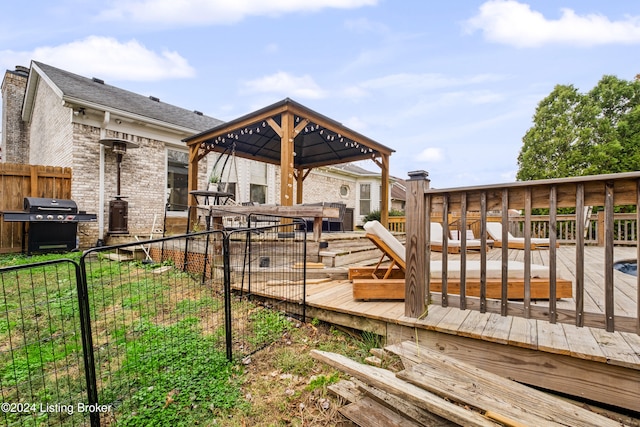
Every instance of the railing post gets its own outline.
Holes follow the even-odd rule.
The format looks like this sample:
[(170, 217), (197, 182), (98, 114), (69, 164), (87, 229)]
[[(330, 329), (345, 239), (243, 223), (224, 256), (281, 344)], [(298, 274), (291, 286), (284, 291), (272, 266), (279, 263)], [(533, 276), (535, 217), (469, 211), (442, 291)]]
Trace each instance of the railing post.
[(429, 187), (428, 172), (421, 170), (408, 173), (409, 177), (407, 189), (406, 220), (406, 265), (405, 288), (405, 313), (406, 317), (418, 318), (426, 313), (429, 295), (428, 283), (427, 279), (429, 272), (428, 262), (426, 258), (427, 244), (426, 234), (427, 220), (427, 208), (425, 198), (425, 192)]

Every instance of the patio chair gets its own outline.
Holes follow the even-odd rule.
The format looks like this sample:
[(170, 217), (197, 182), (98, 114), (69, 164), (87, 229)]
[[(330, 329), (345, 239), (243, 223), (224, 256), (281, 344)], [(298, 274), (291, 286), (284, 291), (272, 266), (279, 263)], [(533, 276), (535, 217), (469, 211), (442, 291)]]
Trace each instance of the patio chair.
[[(331, 232), (332, 231), (339, 231), (344, 232), (344, 227), (343, 223), (346, 210), (346, 204), (342, 202), (332, 202), (330, 203), (326, 203), (323, 205), (329, 207), (338, 208), (339, 212), (339, 216), (336, 218), (327, 218), (323, 221), (327, 223), (327, 231)], [(338, 230), (334, 230), (335, 227)]]
[[(502, 224), (498, 222), (487, 222), (486, 226), (487, 228), (487, 233), (494, 241), (494, 247), (502, 247), (503, 243), (502, 237), (503, 229)], [(507, 247), (513, 249), (524, 249), (526, 243), (524, 237), (515, 237), (509, 232), (507, 232), (508, 239), (507, 242)], [(550, 239), (546, 238), (530, 238), (530, 247), (532, 250), (542, 248), (550, 248)], [(556, 243), (556, 247), (559, 247), (559, 243)]]
[[(353, 298), (357, 300), (375, 300), (380, 299), (403, 300), (405, 291), (406, 249), (388, 230), (377, 221), (369, 221), (364, 226), (366, 236), (382, 251), (382, 255), (375, 267), (349, 267), (349, 277), (353, 285)], [(530, 294), (532, 299), (549, 299), (549, 268), (542, 265), (530, 264)], [(524, 263), (510, 260), (508, 264), (508, 289), (507, 294), (509, 299), (524, 299)], [(502, 286), (502, 260), (491, 260), (486, 262), (486, 298), (500, 298)], [(480, 261), (466, 261), (466, 296), (479, 296), (481, 268)], [(447, 264), (447, 273), (448, 293), (459, 294), (461, 278), (461, 263), (457, 260), (450, 260)], [(442, 289), (442, 260), (430, 260), (430, 290), (439, 293)], [(556, 298), (572, 298), (572, 281), (564, 279), (556, 278)], [(389, 265), (381, 266), (385, 257), (391, 261)]]
[[(431, 232), (430, 241), (431, 250), (439, 252), (442, 252), (443, 248), (443, 228), (440, 223), (432, 222), (430, 228)], [(460, 253), (461, 249), (461, 240), (448, 238), (448, 253)], [(466, 239), (467, 250), (480, 250), (482, 247), (482, 241), (479, 239)], [(493, 244), (493, 240), (488, 239), (486, 243), (487, 245), (487, 251)]]

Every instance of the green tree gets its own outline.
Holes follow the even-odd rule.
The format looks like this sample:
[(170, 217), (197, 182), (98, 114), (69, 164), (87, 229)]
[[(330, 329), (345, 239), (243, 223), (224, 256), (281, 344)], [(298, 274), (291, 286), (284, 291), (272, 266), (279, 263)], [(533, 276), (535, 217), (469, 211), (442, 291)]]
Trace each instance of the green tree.
[(533, 118), (534, 125), (529, 129), (523, 138), (523, 145), (518, 157), (519, 169), (517, 175), (518, 180), (553, 178), (640, 170), (640, 82), (621, 80), (614, 76), (604, 76), (592, 90), (585, 94), (579, 93), (573, 85), (559, 85), (539, 103)]

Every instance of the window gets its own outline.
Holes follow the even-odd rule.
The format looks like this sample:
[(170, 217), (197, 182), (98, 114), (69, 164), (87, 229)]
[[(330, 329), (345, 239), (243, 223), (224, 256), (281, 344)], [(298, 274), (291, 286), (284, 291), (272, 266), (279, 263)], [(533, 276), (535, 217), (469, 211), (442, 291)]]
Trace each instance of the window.
[(186, 211), (188, 203), (188, 153), (180, 151), (167, 149), (167, 187), (169, 210), (174, 211)]
[(236, 182), (219, 182), (218, 187), (219, 191), (224, 191), (224, 192), (232, 194), (231, 199), (236, 200), (237, 200), (236, 186)]
[(371, 184), (360, 184), (360, 215), (368, 215), (371, 211)]
[(252, 161), (250, 164), (250, 202), (265, 204), (267, 197), (267, 164), (262, 162)]
[(343, 198), (348, 196), (349, 194), (349, 186), (345, 184), (342, 184), (340, 188), (340, 196), (343, 197)]
[(266, 203), (266, 191), (267, 187), (263, 185), (255, 184), (250, 184), (250, 201), (256, 203), (262, 204)]

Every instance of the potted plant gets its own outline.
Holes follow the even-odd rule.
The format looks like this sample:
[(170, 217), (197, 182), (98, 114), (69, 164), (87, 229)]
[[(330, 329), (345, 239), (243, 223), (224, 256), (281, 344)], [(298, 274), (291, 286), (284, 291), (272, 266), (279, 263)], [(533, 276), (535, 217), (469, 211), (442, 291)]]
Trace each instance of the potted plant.
[(209, 180), (208, 190), (211, 191), (218, 191), (219, 187), (220, 179), (220, 177), (215, 170), (212, 170)]

